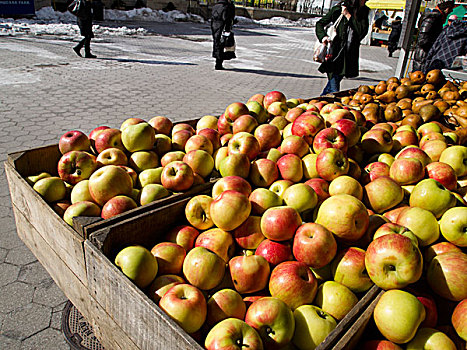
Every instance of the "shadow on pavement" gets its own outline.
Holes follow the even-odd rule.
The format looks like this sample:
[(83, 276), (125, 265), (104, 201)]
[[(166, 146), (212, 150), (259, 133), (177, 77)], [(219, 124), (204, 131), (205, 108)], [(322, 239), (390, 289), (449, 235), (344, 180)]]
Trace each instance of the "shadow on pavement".
[(265, 70), (246, 69), (242, 68), (226, 68), (225, 71), (230, 71), (242, 73), (252, 73), (261, 75), (272, 76), (288, 77), (295, 78), (307, 78), (307, 79), (311, 78), (320, 79), (325, 78), (325, 76), (317, 76), (313, 75), (299, 74), (283, 72), (277, 72)]
[(110, 58), (99, 58), (99, 60), (115, 61), (119, 62), (128, 63), (136, 63), (160, 65), (197, 65), (193, 63), (181, 62), (160, 61), (154, 60), (140, 60), (136, 59)]

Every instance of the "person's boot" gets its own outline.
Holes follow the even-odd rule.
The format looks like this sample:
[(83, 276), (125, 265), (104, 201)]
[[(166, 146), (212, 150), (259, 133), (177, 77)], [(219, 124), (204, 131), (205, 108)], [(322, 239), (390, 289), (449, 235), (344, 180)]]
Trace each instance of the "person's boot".
[(216, 59), (215, 71), (216, 70), (223, 70), (225, 69), (222, 64), (223, 62), (222, 60)]
[(85, 53), (85, 58), (97, 58), (97, 56), (92, 54), (90, 51)]
[(389, 53), (388, 57), (392, 57), (392, 52), (389, 52)]
[(80, 52), (83, 46), (81, 41), (79, 44), (74, 47), (73, 48), (74, 52), (80, 57), (82, 57), (81, 52)]

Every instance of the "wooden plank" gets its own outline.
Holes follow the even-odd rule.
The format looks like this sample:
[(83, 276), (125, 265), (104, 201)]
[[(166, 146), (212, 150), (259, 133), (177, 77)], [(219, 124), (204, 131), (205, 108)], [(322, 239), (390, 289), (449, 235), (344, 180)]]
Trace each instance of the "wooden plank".
[(41, 236), (39, 232), (32, 226), (27, 219), (17, 208), (13, 207), (16, 219), (18, 236), (33, 253), (55, 282), (68, 298), (78, 309), (81, 313), (92, 326), (97, 337), (106, 349), (137, 350), (136, 346), (97, 302), (90, 296), (87, 288), (60, 257)]
[(5, 168), (9, 186), (12, 203), (20, 213), (26, 217), (31, 224), (48, 244), (58, 253), (66, 264), (81, 281), (86, 285), (87, 284), (83, 245), (84, 238), (80, 235), (60, 218), (46, 202), (32, 188), (13, 167), (10, 163), (6, 162)]
[(90, 283), (89, 288), (91, 295), (135, 343), (142, 350), (164, 349), (168, 350), (183, 349), (203, 349), (198, 343), (185, 332), (136, 286), (127, 278), (91, 243), (87, 239), (85, 243), (86, 261)]
[(354, 327), (363, 312), (365, 312), (368, 307), (376, 297), (380, 294), (382, 290), (378, 286), (374, 285), (370, 289), (346, 315), (338, 324), (334, 331), (328, 335), (324, 341), (316, 348), (316, 350), (335, 349), (336, 343), (339, 343), (342, 336), (348, 329)]
[(23, 177), (34, 175), (44, 171), (50, 173), (51, 175), (58, 176), (57, 166), (61, 156), (58, 146), (58, 144), (55, 144), (24, 151), (8, 154), (8, 163)]
[(357, 319), (351, 326), (348, 330), (336, 344), (333, 348), (335, 350), (350, 350), (355, 349), (364, 331), (366, 326), (370, 320), (372, 316), (377, 303), (382, 295), (384, 294), (384, 290), (378, 288), (377, 293), (370, 303), (363, 311)]

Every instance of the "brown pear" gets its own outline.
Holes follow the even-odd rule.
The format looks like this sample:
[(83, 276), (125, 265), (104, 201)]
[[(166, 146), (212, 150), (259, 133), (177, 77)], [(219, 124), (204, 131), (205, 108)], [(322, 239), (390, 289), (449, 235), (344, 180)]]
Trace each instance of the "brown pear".
[(406, 109), (402, 110), (403, 119), (404, 118), (407, 116), (414, 113), (413, 112), (411, 109)]
[(397, 122), (401, 120), (402, 118), (402, 112), (401, 108), (395, 105), (395, 104), (393, 105), (388, 105), (384, 111), (384, 117), (387, 122)]
[(389, 91), (389, 90), (384, 93), (383, 94), (376, 97), (377, 100), (382, 102), (387, 103), (395, 102), (396, 100), (396, 93), (393, 91)]
[(457, 102), (456, 100), (456, 105), (460, 107), (463, 107), (467, 105), (467, 102), (462, 100), (458, 100)]
[(409, 75), (410, 80), (415, 84), (423, 84), (425, 81), (425, 75), (423, 72), (419, 71), (413, 71), (415, 72), (411, 72)]
[(429, 71), (426, 75), (426, 82), (430, 84), (437, 85), (435, 86), (442, 84), (445, 80), (445, 78), (443, 74), (439, 69)]
[(389, 84), (388, 83), (387, 90), (388, 91), (395, 91), (399, 85), (399, 84), (394, 82)]
[(437, 92), (433, 90), (434, 91), (430, 91), (426, 94), (426, 98), (428, 99), (435, 100), (439, 98), (440, 97)]
[(420, 92), (425, 95), (426, 94), (431, 91), (435, 91), (435, 86), (432, 84), (426, 83), (428, 84), (425, 84), (421, 87)]
[(348, 105), (354, 107), (360, 107), (361, 105), (361, 103), (357, 100), (353, 99), (349, 101)]
[(446, 88), (452, 90), (452, 89), (456, 89), (457, 91), (457, 86), (451, 81), (447, 81), (442, 87), (442, 88)]
[(348, 105), (349, 101), (350, 103), (351, 97), (349, 96), (345, 96), (341, 98), (341, 102), (345, 105)]
[(409, 83), (410, 85), (411, 81), (410, 78), (406, 77), (400, 79), (400, 83), (403, 84)]
[(387, 91), (387, 83), (382, 81), (376, 85), (375, 90), (374, 90), (377, 95), (380, 95)]
[(410, 95), (410, 90), (408, 86), (406, 85), (401, 85), (397, 87), (395, 91), (396, 97), (399, 100), (406, 98)]
[(352, 99), (357, 100), (359, 101), (361, 97), (363, 94), (362, 92), (356, 92), (352, 97)]
[(407, 116), (401, 121), (401, 125), (410, 125), (416, 129), (423, 124), (423, 119), (417, 114), (411, 114)]
[(459, 98), (460, 100), (460, 95), (458, 91), (446, 91), (442, 96), (443, 100), (448, 101), (452, 100), (457, 101)]
[(443, 114), (448, 108), (449, 110), (449, 105), (446, 101), (442, 100), (438, 100), (433, 103)]
[(412, 105), (412, 100), (409, 98), (402, 98), (404, 99), (400, 99), (397, 103), (397, 106), (401, 108), (402, 110), (411, 109)]
[(367, 93), (366, 93), (362, 94), (362, 95), (359, 100), (362, 104), (366, 104), (374, 102), (373, 101), (373, 96)]
[(412, 105), (412, 111), (417, 114), (418, 114), (421, 108), (422, 107), (429, 104), (433, 104), (434, 101), (433, 100), (429, 100), (423, 99), (425, 100), (418, 100), (413, 102)]
[(391, 77), (386, 81), (388, 85), (392, 83), (395, 83), (400, 84), (400, 82), (398, 78), (394, 76), (395, 77)]
[(430, 103), (420, 107), (419, 114), (425, 123), (428, 122), (436, 120), (441, 116), (441, 113), (439, 109), (431, 103)]
[(357, 91), (360, 92), (364, 93), (362, 94), (367, 94), (372, 92), (370, 87), (366, 85), (363, 85), (359, 86), (359, 87)]

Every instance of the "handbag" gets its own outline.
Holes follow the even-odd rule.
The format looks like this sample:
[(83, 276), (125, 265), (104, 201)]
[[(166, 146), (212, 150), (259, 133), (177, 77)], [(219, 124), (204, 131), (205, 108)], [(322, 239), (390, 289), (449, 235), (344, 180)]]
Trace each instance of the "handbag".
[(224, 47), (223, 59), (225, 60), (229, 60), (235, 58), (236, 58), (235, 50), (236, 48), (234, 33), (232, 32), (223, 32), (221, 38), (220, 42)]
[(78, 17), (83, 17), (85, 9), (85, 5), (84, 2), (86, 0), (73, 0), (67, 7), (69, 12)]
[(334, 24), (327, 29), (327, 35), (330, 39), (331, 42), (337, 35), (337, 28), (342, 19), (344, 15), (342, 13), (338, 18)]

